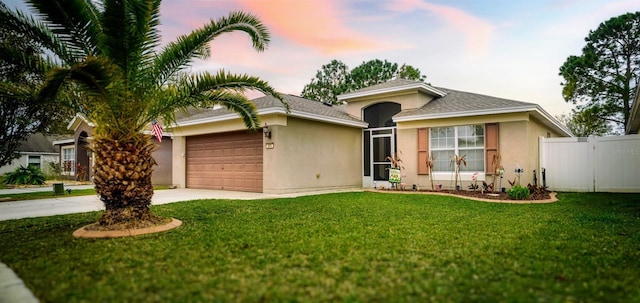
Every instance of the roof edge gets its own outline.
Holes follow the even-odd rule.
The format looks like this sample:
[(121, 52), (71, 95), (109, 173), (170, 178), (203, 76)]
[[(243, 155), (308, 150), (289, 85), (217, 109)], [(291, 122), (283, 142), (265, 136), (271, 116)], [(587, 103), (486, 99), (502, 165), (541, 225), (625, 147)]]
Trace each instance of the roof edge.
[(337, 99), (341, 101), (355, 98), (381, 94), (388, 93), (396, 92), (413, 89), (438, 97), (442, 97), (446, 95), (446, 93), (429, 85), (425, 83), (420, 82), (387, 88), (376, 89), (367, 91), (355, 92), (342, 94), (337, 96)]
[(533, 110), (538, 106), (536, 104), (522, 106), (512, 107), (496, 109), (476, 110), (468, 111), (462, 111), (450, 112), (434, 114), (412, 115), (405, 116), (401, 117), (394, 117), (393, 120), (395, 122), (405, 122), (418, 120), (431, 119), (437, 119), (448, 118), (461, 117), (481, 115), (500, 114), (512, 113), (521, 112), (525, 112)]
[(392, 118), (394, 122), (405, 122), (430, 119), (439, 119), (459, 117), (464, 117), (482, 115), (503, 114), (523, 112), (535, 112), (550, 123), (545, 123), (564, 135), (570, 137), (574, 137), (571, 131), (554, 118), (540, 106), (537, 104), (532, 104), (530, 105), (526, 105), (514, 107), (495, 109), (480, 110), (451, 112), (445, 113), (420, 115), (397, 117)]
[[(269, 108), (258, 110), (258, 115), (281, 114), (299, 118), (347, 126), (363, 128), (367, 128), (368, 124), (365, 122), (351, 121), (343, 119), (331, 117), (295, 110), (288, 112), (283, 108), (273, 107)], [(231, 113), (223, 116), (209, 117), (187, 121), (181, 123), (179, 122), (174, 123), (171, 127), (182, 127), (196, 125), (206, 123), (219, 122), (232, 120), (241, 118), (238, 113)]]

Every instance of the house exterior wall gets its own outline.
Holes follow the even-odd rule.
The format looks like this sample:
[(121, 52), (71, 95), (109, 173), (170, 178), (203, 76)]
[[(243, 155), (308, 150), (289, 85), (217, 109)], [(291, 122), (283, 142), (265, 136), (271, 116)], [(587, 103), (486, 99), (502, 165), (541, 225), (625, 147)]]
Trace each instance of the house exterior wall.
[[(230, 120), (175, 127), (172, 130), (173, 136), (171, 161), (172, 165), (172, 177), (171, 184), (179, 188), (186, 188), (186, 159), (185, 155), (186, 149), (186, 137), (189, 136), (218, 133), (246, 130), (245, 124), (239, 119), (230, 119)], [(263, 125), (267, 124), (274, 134), (277, 133), (277, 126), (287, 126), (287, 117), (280, 114), (272, 114), (270, 115), (260, 116), (260, 120)]]
[[(164, 137), (162, 141), (154, 151), (152, 155), (158, 166), (154, 166), (154, 170), (152, 174), (152, 184), (157, 185), (172, 185), (172, 142), (172, 138)], [(155, 143), (155, 138), (153, 139)]]
[[(264, 176), (263, 181), (264, 193), (283, 193), (343, 188), (361, 187), (362, 179), (362, 129), (300, 119), (288, 117), (286, 126), (280, 125), (270, 126), (272, 133), (271, 139), (265, 139), (264, 160)], [(266, 148), (271, 142), (274, 148)]]
[(20, 153), (20, 157), (13, 160), (10, 164), (0, 167), (0, 174), (4, 174), (8, 172), (11, 172), (21, 166), (27, 167), (28, 163), (28, 156), (41, 156), (41, 170), (46, 174), (52, 175), (54, 173), (50, 171), (48, 163), (59, 163), (59, 155), (55, 154), (30, 152), (28, 153)]
[[(525, 173), (521, 175), (521, 184), (533, 183), (532, 170), (537, 168), (537, 154), (538, 136), (549, 131), (554, 136), (559, 136), (537, 121), (531, 119), (528, 113), (511, 113), (495, 115), (450, 118), (423, 120), (398, 123), (397, 138), (397, 149), (403, 162), (404, 169), (403, 173), (406, 186), (410, 187), (415, 184), (422, 188), (430, 188), (429, 175), (418, 175), (417, 134), (419, 128), (425, 128), (479, 124), (494, 123), (499, 123), (499, 152), (501, 156), (501, 165), (505, 167), (505, 172), (502, 187), (510, 188), (507, 179), (512, 180), (516, 177), (515, 168), (519, 167), (525, 169)], [(450, 188), (454, 186), (452, 167), (451, 172), (434, 174), (434, 184), (442, 184), (443, 188)], [(461, 172), (463, 189), (467, 187), (471, 180), (472, 172)], [(479, 183), (485, 180), (489, 183), (493, 182), (493, 176), (485, 176), (484, 172), (479, 172)]]
[(175, 129), (174, 134), (172, 145), (172, 185), (179, 188), (186, 188), (186, 136), (179, 136), (175, 135)]

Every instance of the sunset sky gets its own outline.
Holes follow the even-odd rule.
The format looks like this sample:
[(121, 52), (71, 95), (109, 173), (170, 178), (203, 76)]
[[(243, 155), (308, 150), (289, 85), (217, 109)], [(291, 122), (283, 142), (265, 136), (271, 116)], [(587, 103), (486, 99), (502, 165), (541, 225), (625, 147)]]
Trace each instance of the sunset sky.
[[(263, 78), (280, 92), (298, 95), (319, 69), (333, 59), (341, 60), (351, 68), (371, 59), (384, 59), (401, 64), (405, 63), (420, 69), (431, 85), (523, 101), (537, 103), (553, 115), (569, 112), (573, 106), (563, 101), (558, 69), (569, 55), (579, 55), (586, 36), (602, 22), (612, 17), (639, 10), (638, 0), (571, 0), (525, 1), (497, 0), (493, 1), (361, 0), (344, 1), (332, 0), (165, 0), (162, 5), (161, 15), (163, 42), (167, 42), (204, 24), (210, 18), (216, 18), (237, 10), (256, 14), (272, 33), (271, 44), (265, 52), (259, 53), (252, 49), (249, 38), (243, 33), (227, 34), (216, 39), (212, 44), (212, 57), (205, 62), (195, 62), (191, 71), (216, 71), (221, 68), (237, 73), (245, 73)], [(20, 0), (4, 1), (12, 6)]]

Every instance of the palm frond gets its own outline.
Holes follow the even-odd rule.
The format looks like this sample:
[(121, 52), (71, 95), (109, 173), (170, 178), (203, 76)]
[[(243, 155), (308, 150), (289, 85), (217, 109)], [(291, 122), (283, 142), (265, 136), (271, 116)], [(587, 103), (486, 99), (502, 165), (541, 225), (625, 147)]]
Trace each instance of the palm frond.
[[(74, 62), (78, 60), (71, 51), (69, 51), (66, 47), (48, 27), (42, 22), (17, 10), (13, 11), (9, 10), (4, 4), (0, 2), (0, 26), (5, 30), (14, 32), (21, 36), (26, 40), (33, 41), (55, 56), (57, 60), (61, 60), (65, 62)], [(41, 55), (52, 57), (46, 52)]]
[[(236, 101), (242, 99), (249, 102), (243, 94), (247, 89), (258, 90), (266, 94), (271, 95), (280, 100), (287, 111), (289, 110), (289, 106), (275, 90), (267, 82), (251, 76), (230, 74), (222, 70), (215, 74), (204, 73), (192, 76), (183, 77), (165, 89), (162, 96), (158, 96), (150, 100), (144, 112), (148, 113), (147, 117), (141, 123), (146, 124), (158, 117), (163, 117), (166, 123), (170, 123), (175, 122), (174, 114), (176, 110), (185, 109), (192, 107), (212, 107), (213, 105), (220, 104), (226, 107), (225, 100), (230, 100), (234, 103), (228, 109), (232, 110), (237, 107), (240, 110), (245, 111), (249, 108), (243, 105), (239, 106), (235, 104), (243, 104)], [(247, 124), (248, 127), (256, 127), (252, 124)], [(241, 114), (246, 123), (245, 115)]]
[(96, 54), (99, 37), (101, 30), (96, 7), (91, 0), (27, 0), (28, 4), (36, 13), (39, 19), (44, 21), (52, 32), (64, 43), (67, 48), (73, 55), (76, 63), (80, 58)]
[(270, 40), (270, 34), (264, 25), (253, 15), (241, 12), (233, 12), (229, 16), (210, 21), (210, 23), (199, 29), (195, 30), (188, 35), (179, 36), (176, 41), (168, 44), (156, 58), (150, 75), (153, 82), (163, 85), (169, 81), (172, 76), (190, 65), (195, 58), (206, 59), (210, 53), (209, 42), (221, 34), (236, 31), (242, 31), (246, 33), (251, 37), (254, 48), (259, 51), (264, 51)]

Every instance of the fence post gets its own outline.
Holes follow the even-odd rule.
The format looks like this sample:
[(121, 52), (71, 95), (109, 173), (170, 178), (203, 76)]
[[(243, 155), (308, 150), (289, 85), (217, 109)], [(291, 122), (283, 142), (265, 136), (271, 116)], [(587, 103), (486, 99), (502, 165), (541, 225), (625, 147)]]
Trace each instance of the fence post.
[(544, 136), (539, 136), (539, 142), (538, 146), (539, 150), (538, 161), (538, 168), (537, 172), (541, 172), (543, 171), (545, 166), (546, 166), (545, 153), (545, 143), (546, 141)]

